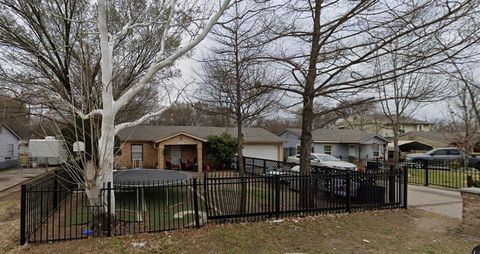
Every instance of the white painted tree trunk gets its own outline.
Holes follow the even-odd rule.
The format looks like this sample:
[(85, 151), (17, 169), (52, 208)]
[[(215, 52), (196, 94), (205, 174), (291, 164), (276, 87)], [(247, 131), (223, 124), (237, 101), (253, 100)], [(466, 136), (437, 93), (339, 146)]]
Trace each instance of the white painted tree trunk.
[[(109, 36), (106, 17), (106, 5), (105, 0), (98, 0), (98, 25), (100, 41), (101, 57), (100, 63), (102, 72), (102, 89), (101, 87), (102, 97), (101, 132), (98, 142), (98, 168), (94, 169), (96, 165), (92, 165), (92, 170), (96, 172), (91, 179), (88, 179), (87, 190), (86, 192), (91, 204), (98, 206), (105, 212), (103, 208), (108, 204), (107, 193), (103, 193), (103, 199), (101, 189), (107, 186), (108, 183), (113, 184), (114, 149), (115, 127), (115, 102), (113, 96), (112, 78), (113, 72), (113, 43), (109, 41)], [(110, 214), (115, 215), (115, 200), (113, 191), (112, 190), (110, 204)]]
[[(108, 31), (107, 22), (106, 4), (105, 0), (97, 0), (98, 12), (98, 28), (100, 43), (101, 61), (100, 59), (102, 86), (101, 88), (102, 96), (102, 109), (83, 115), (78, 109), (79, 115), (86, 117), (91, 117), (94, 113), (101, 115), (101, 131), (98, 142), (98, 166), (90, 162), (86, 169), (86, 193), (91, 205), (99, 207), (103, 210), (99, 213), (105, 212), (107, 201), (107, 192), (101, 193), (101, 189), (109, 183), (113, 183), (114, 149), (115, 134), (122, 129), (134, 126), (140, 124), (151, 117), (159, 115), (161, 111), (145, 115), (141, 117), (136, 121), (115, 125), (115, 115), (144, 88), (157, 72), (171, 64), (201, 42), (207, 35), (223, 13), (228, 7), (231, 0), (224, 0), (220, 6), (219, 10), (209, 19), (204, 28), (195, 39), (191, 41), (169, 56), (165, 57), (163, 48), (157, 55), (159, 60), (150, 66), (138, 83), (125, 92), (117, 101), (114, 100), (112, 84), (113, 70), (113, 52), (116, 36), (112, 36)], [(161, 40), (162, 46), (165, 42), (168, 34), (169, 25), (173, 15), (176, 1), (172, 1), (170, 5), (170, 11)], [(110, 201), (111, 205), (109, 210), (114, 217), (115, 213), (115, 198), (112, 191)], [(137, 25), (128, 23), (122, 30), (124, 32), (134, 28)], [(121, 33), (122, 36), (126, 35), (126, 33)]]

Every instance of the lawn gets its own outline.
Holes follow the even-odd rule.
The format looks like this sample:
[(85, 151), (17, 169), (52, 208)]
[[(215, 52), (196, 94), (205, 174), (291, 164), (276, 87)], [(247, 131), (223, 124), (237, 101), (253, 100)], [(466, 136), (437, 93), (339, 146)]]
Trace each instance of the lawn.
[[(137, 192), (135, 188), (124, 188), (115, 190), (115, 198), (116, 214), (118, 221), (124, 224), (135, 224), (138, 228), (140, 223), (146, 223), (145, 231), (152, 231), (191, 226), (194, 222), (194, 214), (185, 211), (193, 211), (193, 194), (191, 189), (183, 187), (182, 188), (170, 187), (161, 187), (157, 188), (152, 188)], [(62, 210), (58, 213), (63, 216), (59, 222), (61, 226), (78, 225), (85, 225), (91, 222), (93, 217), (91, 209), (88, 205), (88, 198), (79, 196), (74, 200), (67, 200), (65, 204), (60, 207), (60, 209), (67, 209), (66, 213)], [(70, 212), (70, 203), (73, 203), (77, 208)], [(198, 208), (201, 212), (205, 209), (202, 206)]]
[[(467, 176), (472, 175), (474, 181), (480, 181), (480, 172), (473, 169), (467, 172), (460, 170), (429, 170), (428, 180), (430, 185), (435, 185), (453, 188), (462, 188), (467, 187)], [(409, 178), (409, 183), (422, 184), (422, 186), (425, 182), (425, 169), (420, 169), (408, 168)]]
[[(281, 253), (291, 252), (322, 253), (469, 253), (476, 244), (480, 244), (480, 235), (463, 232), (459, 226), (460, 221), (420, 210), (402, 210), (369, 212), (288, 219), (279, 223), (263, 222), (217, 225), (210, 225), (197, 229), (190, 229), (171, 231), (164, 233), (141, 234), (107, 238), (94, 238), (35, 245), (18, 246), (18, 200), (0, 201), (0, 253), (61, 253), (93, 253)], [(134, 247), (131, 243), (142, 243), (146, 243), (143, 248)]]

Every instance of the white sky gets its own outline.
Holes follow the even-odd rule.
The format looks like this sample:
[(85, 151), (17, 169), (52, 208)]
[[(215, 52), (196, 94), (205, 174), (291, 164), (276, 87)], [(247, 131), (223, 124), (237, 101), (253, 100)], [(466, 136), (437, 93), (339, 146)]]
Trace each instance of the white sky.
[[(174, 82), (179, 82), (181, 83), (190, 82), (194, 80), (199, 81), (196, 72), (201, 72), (201, 63), (197, 62), (201, 55), (208, 52), (208, 46), (213, 42), (207, 38), (197, 46), (194, 53), (191, 57), (180, 59), (182, 60), (177, 61), (176, 65), (181, 71), (182, 75), (181, 79), (175, 79)], [(448, 108), (444, 102), (436, 102), (434, 103), (430, 103), (419, 108), (413, 117), (423, 120), (433, 121), (441, 119), (445, 119)], [(190, 86), (188, 90), (190, 94), (199, 86)]]

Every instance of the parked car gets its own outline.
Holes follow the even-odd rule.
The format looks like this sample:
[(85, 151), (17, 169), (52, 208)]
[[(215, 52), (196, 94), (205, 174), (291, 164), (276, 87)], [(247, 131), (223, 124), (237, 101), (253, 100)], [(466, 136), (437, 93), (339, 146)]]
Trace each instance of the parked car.
[[(340, 170), (344, 170), (357, 171), (357, 166), (354, 164), (348, 162), (342, 161), (339, 159), (331, 155), (327, 154), (316, 153), (312, 153), (310, 156), (311, 164), (313, 166), (335, 169)], [(298, 153), (297, 155), (291, 156), (287, 158), (287, 162), (299, 164), (300, 162), (300, 156)]]
[(479, 169), (480, 169), (480, 158), (469, 154), (464, 152), (461, 148), (437, 148), (422, 154), (423, 153), (409, 154), (406, 157), (406, 162), (418, 168), (423, 168), (426, 163), (431, 163), (449, 161), (454, 161), (463, 162), (465, 154), (467, 159), (469, 167), (473, 167)]

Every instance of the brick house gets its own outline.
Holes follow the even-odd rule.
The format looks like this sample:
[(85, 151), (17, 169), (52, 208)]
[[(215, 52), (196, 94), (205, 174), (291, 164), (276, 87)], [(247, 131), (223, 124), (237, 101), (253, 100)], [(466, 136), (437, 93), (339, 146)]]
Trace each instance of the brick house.
[[(148, 168), (169, 169), (192, 170), (202, 171), (204, 165), (210, 162), (213, 155), (207, 154), (205, 150), (205, 144), (209, 136), (216, 136), (227, 133), (236, 138), (236, 128), (232, 127), (183, 126), (151, 126), (142, 125), (125, 129), (117, 133), (122, 143), (121, 148), (122, 154), (116, 157), (115, 167), (119, 169), (136, 168)], [(245, 142), (243, 151), (244, 156), (268, 159), (273, 160), (283, 160), (283, 146), (284, 140), (276, 135), (262, 128), (244, 128), (244, 136)]]

